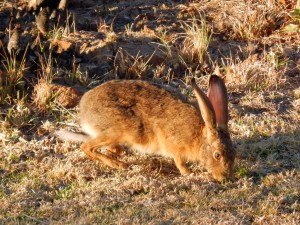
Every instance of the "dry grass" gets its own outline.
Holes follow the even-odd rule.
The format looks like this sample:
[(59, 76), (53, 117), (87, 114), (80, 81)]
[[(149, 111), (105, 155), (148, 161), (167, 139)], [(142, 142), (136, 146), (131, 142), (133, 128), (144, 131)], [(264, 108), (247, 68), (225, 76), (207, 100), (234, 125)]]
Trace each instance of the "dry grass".
[(200, 20), (195, 17), (194, 17), (188, 22), (184, 22), (182, 26), (183, 26), (184, 32), (182, 36), (184, 37), (183, 45), (180, 49), (180, 53), (183, 60), (188, 64), (196, 63), (200, 65), (200, 66), (204, 66), (206, 63), (208, 57), (207, 52), (211, 37), (211, 33), (210, 35), (209, 32), (205, 19), (200, 16)]
[[(225, 79), (229, 95), (230, 121), (229, 125), (233, 141), (238, 153), (235, 166), (235, 180), (227, 183), (217, 183), (210, 180), (209, 174), (197, 164), (187, 163), (194, 175), (182, 177), (171, 160), (164, 157), (141, 155), (129, 150), (120, 157), (132, 165), (129, 171), (113, 170), (88, 159), (76, 144), (62, 142), (50, 135), (61, 126), (79, 132), (77, 108), (68, 110), (52, 105), (54, 101), (48, 91), (49, 85), (56, 74), (53, 51), (44, 49), (44, 54), (38, 61), (40, 80), (35, 82), (42, 87), (37, 94), (44, 104), (39, 107), (47, 113), (49, 108), (55, 109), (59, 116), (49, 113), (38, 115), (36, 106), (30, 104), (29, 97), (16, 96), (0, 107), (0, 224), (298, 224), (300, 220), (300, 125), (299, 34), (287, 35), (281, 30), (291, 22), (285, 19), (283, 25), (274, 25), (291, 12), (275, 1), (191, 1), (187, 4), (171, 4), (167, 1), (142, 6), (136, 1), (121, 1), (122, 7), (116, 2), (107, 4), (105, 10), (124, 17), (124, 11), (128, 9), (131, 15), (137, 11), (139, 15), (128, 25), (118, 32), (113, 30), (115, 24), (108, 19), (97, 19), (97, 31), (104, 33), (107, 45), (116, 52), (110, 62), (112, 69), (103, 75), (104, 79), (116, 77), (142, 79), (152, 79), (173, 85), (187, 95), (191, 95), (187, 84), (191, 77), (196, 77), (200, 86), (205, 90), (209, 75), (214, 71)], [(116, 47), (121, 40), (140, 40), (146, 36), (151, 44), (155, 44), (162, 49), (145, 56), (142, 48), (138, 54), (132, 55)], [(76, 83), (78, 69), (74, 55), (70, 71), (64, 72)], [(52, 34), (62, 39), (61, 31), (57, 30)], [(205, 17), (199, 18), (199, 12), (205, 12)], [(8, 57), (4, 57), (4, 64), (8, 62)], [(16, 82), (14, 87), (21, 89)], [(3, 69), (0, 65), (0, 76)]]
[(44, 113), (48, 112), (54, 109), (55, 107), (55, 95), (51, 92), (50, 85), (52, 81), (55, 76), (53, 60), (52, 54), (52, 50), (50, 48), (50, 53), (46, 57), (46, 53), (40, 54), (39, 55), (39, 60), (38, 64), (40, 68), (39, 69), (38, 71), (39, 75), (37, 83), (34, 87), (32, 98), (32, 101), (36, 108), (39, 112)]
[(23, 94), (24, 90), (24, 75), (26, 71), (26, 58), (25, 58), (28, 48), (28, 44), (23, 55), (20, 61), (16, 59), (18, 55), (13, 51), (10, 55), (6, 50), (1, 41), (0, 42), (0, 49), (2, 53), (1, 55), (3, 59), (1, 62), (4, 69), (3, 72), (0, 69), (0, 104), (4, 103), (4, 101), (8, 98), (12, 97), (12, 98), (17, 96)]
[(122, 49), (119, 49), (117, 53), (116, 59), (114, 63), (115, 65), (116, 71), (120, 74), (126, 79), (135, 79), (139, 78), (146, 77), (149, 72), (149, 66), (150, 68), (149, 62), (151, 59), (151, 55), (148, 59), (144, 59), (143, 56), (139, 55), (139, 53), (135, 56), (136, 57), (132, 56)]
[(289, 61), (285, 59), (281, 59), (272, 51), (268, 52), (265, 52), (260, 55), (256, 54), (250, 55), (247, 59), (242, 61), (239, 59), (236, 60), (228, 59), (226, 63), (223, 64), (223, 68), (225, 72), (225, 76), (229, 86), (231, 86), (237, 90), (247, 90), (249, 89), (253, 91), (268, 90), (272, 89), (277, 88), (284, 85), (285, 81), (286, 66)]
[(275, 1), (248, 1), (247, 3), (241, 4), (235, 15), (230, 15), (229, 19), (232, 24), (233, 37), (240, 38), (246, 40), (251, 40), (259, 38), (269, 35), (276, 29), (276, 24), (280, 19), (283, 16), (281, 8), (282, 6), (278, 5)]

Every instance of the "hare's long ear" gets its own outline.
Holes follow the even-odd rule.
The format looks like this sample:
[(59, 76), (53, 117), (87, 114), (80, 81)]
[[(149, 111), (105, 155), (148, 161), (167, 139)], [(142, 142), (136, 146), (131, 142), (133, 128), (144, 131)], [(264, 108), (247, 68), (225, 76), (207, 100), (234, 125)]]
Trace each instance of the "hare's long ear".
[(206, 127), (210, 129), (209, 130), (215, 129), (216, 127), (216, 118), (214, 110), (212, 105), (209, 99), (208, 98), (201, 90), (197, 85), (194, 78), (192, 78), (191, 83), (193, 89), (199, 105), (200, 111)]
[(228, 101), (227, 90), (223, 80), (219, 77), (215, 75), (212, 75), (209, 80), (208, 95), (208, 97), (213, 107), (216, 116), (216, 120), (217, 126), (227, 131), (228, 131), (228, 122), (229, 118), (228, 113)]

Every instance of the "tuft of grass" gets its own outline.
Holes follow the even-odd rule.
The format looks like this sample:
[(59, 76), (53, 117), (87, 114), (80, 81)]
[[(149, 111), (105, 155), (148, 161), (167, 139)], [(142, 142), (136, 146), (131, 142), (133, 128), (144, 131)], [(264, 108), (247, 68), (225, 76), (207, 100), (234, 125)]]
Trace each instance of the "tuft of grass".
[(22, 98), (19, 97), (13, 100), (14, 104), (7, 112), (5, 119), (5, 121), (9, 123), (12, 126), (18, 129), (28, 125), (32, 120), (33, 115), (31, 110), (26, 106), (26, 97), (22, 97)]
[(54, 67), (53, 64), (52, 49), (50, 48), (49, 52), (47, 55), (45, 51), (43, 54), (38, 54), (39, 64), (40, 70), (38, 71), (40, 75), (40, 78), (50, 83), (51, 83), (55, 75), (55, 74), (53, 70)]
[(272, 34), (276, 28), (276, 22), (279, 21), (282, 16), (281, 9), (277, 4), (271, 3), (266, 1), (256, 2), (252, 1), (248, 1), (245, 5), (241, 4), (241, 8), (237, 11), (235, 15), (230, 15), (229, 20), (231, 21), (232, 31), (233, 31), (232, 36), (239, 39), (246, 40), (251, 40), (255, 39)]
[(50, 84), (46, 79), (40, 78), (34, 88), (33, 95), (33, 102), (36, 107), (37, 107), (38, 111), (42, 113), (46, 113), (47, 112), (55, 107), (54, 103), (55, 95), (54, 97), (51, 93)]
[[(127, 79), (133, 79), (145, 77), (149, 74), (149, 69), (151, 66), (149, 63), (153, 55), (152, 55), (146, 60), (145, 61), (144, 57), (138, 54), (134, 57), (129, 54), (122, 49), (120, 48), (117, 53), (118, 57), (115, 58), (115, 62), (114, 62), (116, 70), (119, 73)], [(116, 61), (118, 58), (118, 64)], [(155, 53), (154, 51), (153, 54)]]
[(184, 32), (181, 36), (184, 38), (183, 45), (180, 49), (180, 54), (183, 60), (187, 63), (198, 63), (201, 65), (205, 65), (208, 56), (207, 51), (209, 45), (211, 40), (211, 35), (212, 35), (209, 31), (205, 18), (200, 16), (200, 20), (195, 17), (193, 17), (190, 21), (186, 22), (183, 22), (182, 25)]
[[(50, 39), (55, 40), (59, 40), (63, 38), (64, 36), (68, 36), (70, 34), (71, 30), (71, 26), (73, 26), (75, 33), (76, 28), (75, 21), (73, 18), (73, 24), (70, 24), (70, 19), (72, 15), (73, 14), (69, 14), (68, 10), (66, 16), (65, 26), (59, 26), (59, 22), (60, 18), (59, 17), (57, 24), (53, 27), (54, 28), (47, 33), (47, 38)], [(72, 16), (74, 17), (74, 15)]]
[(106, 21), (101, 18), (99, 20), (99, 24), (97, 21), (97, 31), (100, 32), (106, 33), (114, 31), (113, 30), (113, 28), (112, 23), (109, 27), (106, 22)]
[(64, 28), (62, 27), (54, 27), (53, 30), (49, 31), (47, 35), (47, 36), (49, 39), (58, 40), (62, 39), (64, 32)]
[(134, 23), (129, 23), (125, 25), (125, 34), (130, 35), (134, 33), (133, 28), (134, 30)]
[(167, 81), (168, 81), (169, 84), (171, 80), (173, 80), (174, 75), (174, 71), (169, 67), (164, 64), (161, 65), (158, 65), (154, 71), (153, 79), (160, 80), (158, 79), (163, 79)]
[(72, 64), (72, 69), (68, 72), (68, 76), (71, 80), (72, 82), (76, 83), (78, 82), (86, 87), (90, 85), (91, 81), (87, 73), (88, 72), (82, 72), (80, 69), (80, 64), (77, 65), (75, 55), (73, 55)]
[(0, 55), (5, 59), (1, 61), (3, 67), (4, 67), (5, 71), (3, 72), (2, 73), (0, 69), (0, 104), (4, 102), (7, 97), (15, 97), (18, 95), (22, 94), (25, 90), (24, 88), (25, 84), (24, 77), (25, 73), (28, 68), (26, 68), (26, 56), (28, 48), (28, 44), (20, 62), (17, 58), (17, 54), (13, 52), (11, 55), (7, 53), (1, 41), (0, 40), (1, 47), (3, 54)]
[(244, 166), (240, 167), (235, 169), (235, 174), (236, 178), (240, 179), (241, 178), (246, 177), (248, 176), (250, 172), (248, 168)]
[(268, 52), (266, 51), (262, 54), (260, 59), (257, 58), (257, 55), (250, 55), (246, 60), (242, 61), (239, 59), (235, 60), (231, 58), (227, 59), (227, 62), (223, 62), (223, 68), (225, 72), (226, 81), (228, 82), (229, 86), (233, 87), (237, 90), (249, 90), (257, 92), (262, 90), (266, 90), (275, 89), (285, 84), (285, 77), (284, 79), (285, 68), (289, 60), (279, 57), (279, 53), (276, 53), (272, 50)]
[(8, 183), (12, 183), (10, 184), (14, 183), (17, 184), (22, 182), (22, 180), (27, 178), (29, 174), (27, 173), (29, 172), (19, 171), (13, 171), (6, 176), (5, 177), (5, 182)]
[(160, 41), (159, 45), (163, 46), (166, 50), (166, 54), (167, 58), (172, 58), (172, 46), (175, 41), (175, 37), (173, 35), (169, 34), (167, 29), (162, 29), (154, 36)]
[(50, 113), (57, 110), (58, 106), (55, 103), (55, 99), (56, 95), (51, 92), (51, 85), (52, 81), (56, 74), (54, 71), (52, 52), (51, 48), (48, 56), (45, 52), (43, 55), (39, 54), (39, 63), (40, 69), (39, 71), (40, 75), (37, 83), (34, 87), (32, 98), (34, 104), (39, 112), (43, 114), (47, 112)]
[(290, 14), (291, 21), (283, 28), (283, 31), (287, 33), (295, 33), (300, 32), (300, 6), (297, 6)]
[(56, 198), (60, 200), (64, 200), (74, 198), (76, 190), (76, 186), (73, 182), (72, 184), (65, 186), (59, 187), (57, 188), (59, 189), (55, 190)]

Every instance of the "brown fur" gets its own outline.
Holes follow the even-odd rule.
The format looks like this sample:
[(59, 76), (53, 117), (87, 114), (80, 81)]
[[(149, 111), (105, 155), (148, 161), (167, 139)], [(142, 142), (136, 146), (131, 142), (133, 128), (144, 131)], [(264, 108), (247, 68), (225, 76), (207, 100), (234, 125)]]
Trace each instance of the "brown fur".
[[(119, 152), (122, 144), (142, 152), (152, 154), (158, 154), (173, 158), (177, 167), (182, 174), (190, 174), (185, 165), (185, 161), (199, 161), (211, 172), (214, 178), (218, 180), (222, 180), (231, 176), (235, 153), (232, 148), (230, 138), (227, 130), (223, 130), (216, 126), (215, 113), (210, 101), (202, 91), (194, 85), (195, 91), (201, 111), (185, 101), (181, 98), (176, 97), (163, 88), (156, 86), (144, 81), (131, 80), (127, 81), (121, 81), (113, 80), (105, 83), (91, 90), (84, 95), (80, 102), (80, 122), (84, 132), (90, 136), (80, 147), (91, 159), (100, 161), (108, 166), (115, 168), (127, 168), (127, 164), (97, 151), (101, 147), (106, 147), (110, 148), (112, 152)], [(216, 150), (220, 155), (220, 159), (213, 158)], [(201, 103), (198, 98), (204, 98), (197, 95), (204, 95), (205, 100)], [(207, 117), (206, 115), (203, 120), (201, 115), (207, 114), (209, 122), (206, 121)], [(210, 105), (207, 107), (207, 101)]]

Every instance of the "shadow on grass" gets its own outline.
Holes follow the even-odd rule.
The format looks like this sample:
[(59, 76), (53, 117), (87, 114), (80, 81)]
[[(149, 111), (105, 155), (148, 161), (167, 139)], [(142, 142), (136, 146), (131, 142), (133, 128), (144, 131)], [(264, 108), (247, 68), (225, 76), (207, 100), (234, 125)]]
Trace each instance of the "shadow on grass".
[[(238, 155), (239, 165), (236, 169), (237, 173), (243, 176), (249, 177), (253, 177), (253, 181), (256, 183), (260, 183), (262, 179), (269, 175), (283, 173), (291, 171), (300, 172), (300, 153), (299, 149), (300, 143), (300, 130), (298, 129), (289, 133), (281, 133), (275, 134), (271, 136), (265, 137), (253, 137), (249, 139), (237, 140), (236, 142)], [(248, 167), (253, 167), (249, 170)]]

